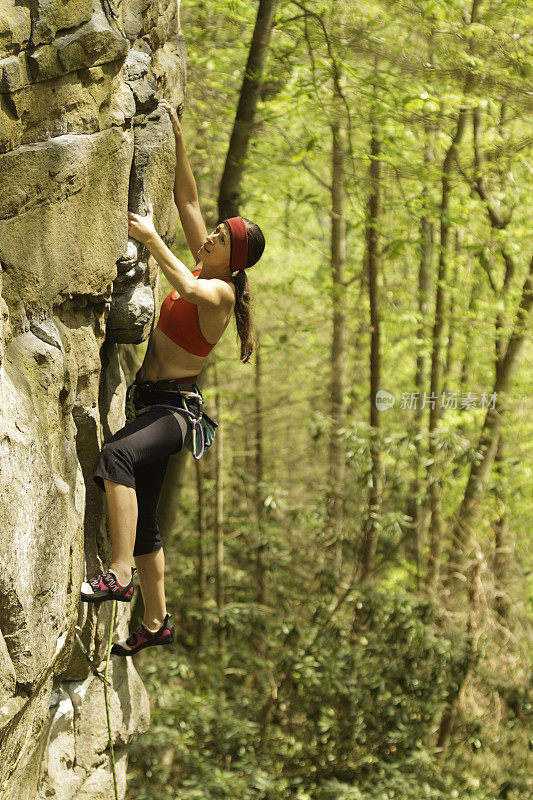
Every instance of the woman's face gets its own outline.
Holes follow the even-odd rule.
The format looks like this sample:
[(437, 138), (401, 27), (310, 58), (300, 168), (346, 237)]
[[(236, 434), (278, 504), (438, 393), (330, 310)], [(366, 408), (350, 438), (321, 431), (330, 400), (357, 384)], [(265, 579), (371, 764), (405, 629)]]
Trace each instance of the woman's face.
[(206, 267), (207, 266), (224, 268), (230, 265), (231, 247), (230, 235), (228, 227), (225, 223), (220, 223), (217, 227), (214, 232), (207, 236), (206, 240), (198, 252), (198, 257)]

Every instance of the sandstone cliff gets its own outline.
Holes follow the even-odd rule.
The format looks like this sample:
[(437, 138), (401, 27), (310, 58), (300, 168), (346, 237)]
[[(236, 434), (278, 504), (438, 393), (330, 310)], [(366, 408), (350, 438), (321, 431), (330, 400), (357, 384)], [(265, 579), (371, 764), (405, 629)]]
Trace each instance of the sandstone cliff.
[[(157, 267), (138, 243), (128, 239), (127, 209), (145, 214), (148, 201), (153, 203), (157, 228), (169, 244), (178, 222), (172, 200), (174, 144), (168, 116), (157, 109), (157, 99), (163, 96), (176, 106), (183, 102), (185, 79), (185, 46), (179, 27), (177, 0), (127, 0), (111, 7), (107, 0), (0, 0), (0, 800), (96, 800), (113, 796), (102, 685), (92, 673), (74, 638), (75, 624), (83, 629), (82, 639), (96, 662), (103, 660), (110, 617), (110, 603), (96, 609), (78, 602), (83, 573), (93, 574), (109, 561), (105, 498), (90, 478), (103, 440), (124, 424), (124, 394), (133, 364), (131, 345), (147, 338), (153, 317)], [(124, 793), (128, 744), (148, 726), (149, 710), (145, 689), (130, 661), (113, 659), (111, 707), (120, 789)], [(121, 603), (117, 632), (126, 633), (129, 609)]]

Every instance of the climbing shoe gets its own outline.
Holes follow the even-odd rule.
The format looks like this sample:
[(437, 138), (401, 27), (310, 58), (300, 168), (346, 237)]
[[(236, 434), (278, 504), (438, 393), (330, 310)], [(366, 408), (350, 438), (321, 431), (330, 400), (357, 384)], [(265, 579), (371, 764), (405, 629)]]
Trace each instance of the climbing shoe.
[(132, 656), (144, 648), (157, 645), (168, 645), (173, 643), (175, 638), (174, 629), (169, 623), (170, 614), (167, 614), (161, 626), (156, 632), (152, 632), (142, 624), (126, 639), (113, 645), (111, 649), (111, 654), (121, 656)]
[(133, 569), (131, 582), (126, 586), (122, 586), (118, 581), (115, 574), (110, 571), (103, 573), (82, 583), (81, 590), (81, 599), (87, 602), (99, 602), (105, 600), (112, 599), (130, 603), (134, 595), (133, 576)]

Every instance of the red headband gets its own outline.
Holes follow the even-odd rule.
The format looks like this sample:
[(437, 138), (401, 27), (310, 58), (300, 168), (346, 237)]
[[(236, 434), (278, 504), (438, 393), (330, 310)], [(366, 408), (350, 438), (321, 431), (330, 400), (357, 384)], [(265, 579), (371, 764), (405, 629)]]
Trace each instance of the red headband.
[(233, 270), (245, 269), (247, 265), (248, 253), (248, 242), (246, 226), (242, 217), (238, 216), (224, 220), (230, 230), (231, 247), (230, 264), (230, 268)]

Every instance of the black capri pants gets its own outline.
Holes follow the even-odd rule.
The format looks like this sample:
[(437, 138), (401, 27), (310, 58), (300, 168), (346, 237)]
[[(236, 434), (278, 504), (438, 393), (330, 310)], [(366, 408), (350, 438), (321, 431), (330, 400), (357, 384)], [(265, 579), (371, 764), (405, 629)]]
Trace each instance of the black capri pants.
[(163, 546), (156, 518), (157, 508), (170, 455), (177, 452), (190, 441), (190, 424), (184, 413), (159, 406), (151, 406), (118, 431), (103, 445), (93, 476), (96, 484), (105, 492), (104, 479), (134, 488), (137, 496), (138, 514), (135, 545), (133, 555), (138, 556), (154, 552)]

